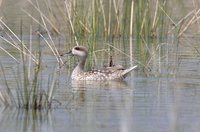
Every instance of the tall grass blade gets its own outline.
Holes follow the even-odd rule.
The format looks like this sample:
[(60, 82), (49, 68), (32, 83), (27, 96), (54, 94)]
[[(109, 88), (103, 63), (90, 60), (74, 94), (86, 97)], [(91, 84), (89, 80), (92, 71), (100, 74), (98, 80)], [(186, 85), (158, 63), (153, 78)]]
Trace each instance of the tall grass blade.
[(51, 107), (53, 96), (53, 91), (54, 91), (57, 78), (57, 66), (54, 70), (52, 81), (49, 91), (48, 96), (48, 106)]
[(130, 16), (131, 14), (130, 19), (130, 34), (129, 41), (130, 45), (129, 43), (130, 53), (130, 61), (131, 67), (133, 64), (132, 62), (133, 58), (133, 47), (132, 49), (133, 45), (132, 43), (133, 41), (133, 37), (132, 39), (133, 33), (133, 18), (134, 4), (134, 0), (132, 0), (131, 5), (131, 11)]
[(73, 26), (71, 17), (70, 12), (70, 8), (69, 10), (70, 6), (68, 5), (72, 4), (70, 2), (72, 1), (67, 2), (69, 1), (65, 0), (65, 5), (68, 18), (68, 20), (70, 24), (71, 29), (73, 34), (76, 45), (79, 45), (78, 40), (75, 33), (74, 26)]
[(6, 53), (7, 54), (18, 63), (20, 63), (15, 57), (2, 47), (0, 45), (0, 49)]
[(4, 69), (1, 63), (0, 62), (1, 67), (2, 75), (3, 73), (4, 82), (6, 86), (6, 91), (8, 95), (8, 97), (5, 97), (5, 100), (9, 100), (11, 101), (6, 101), (9, 105), (13, 105), (16, 106), (16, 102), (15, 101), (14, 96), (8, 84), (5, 73)]

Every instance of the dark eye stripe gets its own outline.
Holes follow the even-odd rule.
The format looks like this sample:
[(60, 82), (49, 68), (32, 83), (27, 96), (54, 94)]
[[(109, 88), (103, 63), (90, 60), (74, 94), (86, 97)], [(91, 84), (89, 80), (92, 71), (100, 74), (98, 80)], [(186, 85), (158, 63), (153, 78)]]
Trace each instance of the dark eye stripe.
[(75, 47), (75, 50), (84, 51), (85, 51), (85, 49), (81, 47)]
[(79, 47), (75, 47), (75, 50), (80, 50), (80, 48)]

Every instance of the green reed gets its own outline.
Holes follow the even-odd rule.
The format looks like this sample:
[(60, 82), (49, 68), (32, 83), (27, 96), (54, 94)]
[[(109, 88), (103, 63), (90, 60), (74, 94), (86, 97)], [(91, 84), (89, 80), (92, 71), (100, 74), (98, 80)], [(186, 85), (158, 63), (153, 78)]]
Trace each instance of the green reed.
[[(4, 92), (0, 91), (0, 99), (2, 103), (6, 106), (14, 106), (19, 108), (30, 109), (36, 109), (51, 108), (53, 101), (54, 90), (56, 86), (58, 70), (59, 65), (64, 63), (60, 57), (57, 52), (57, 48), (55, 47), (53, 41), (52, 43), (48, 41), (44, 38), (46, 43), (49, 48), (53, 53), (58, 62), (58, 66), (55, 68), (54, 72), (50, 75), (47, 83), (47, 87), (44, 88), (45, 85), (43, 81), (43, 74), (44, 74), (42, 65), (44, 65), (42, 58), (43, 52), (42, 54), (42, 49), (40, 43), (33, 48), (32, 39), (32, 34), (33, 32), (31, 24), (30, 27), (30, 34), (29, 43), (25, 43), (23, 40), (23, 29), (22, 31), (23, 20), (21, 20), (20, 27), (20, 33), (19, 38), (1, 19), (1, 25), (4, 25), (5, 29), (3, 29), (5, 35), (7, 35), (3, 40), (8, 44), (14, 47), (18, 52), (21, 58), (13, 57), (9, 52), (9, 50), (5, 50), (10, 57), (16, 61), (16, 65), (11, 69), (13, 77), (15, 81), (10, 84), (7, 79), (6, 72), (3, 65), (1, 63), (1, 70), (3, 74), (4, 82), (5, 86), (4, 87)], [(38, 37), (43, 37), (39, 32)], [(14, 82), (15, 87), (11, 86)], [(52, 40), (52, 38), (49, 39)]]
[[(28, 0), (27, 2), (40, 17), (39, 19), (33, 15), (27, 10), (23, 9), (24, 12), (37, 24), (47, 32), (48, 37), (52, 34), (55, 36), (64, 37), (66, 40), (65, 47), (68, 49), (75, 45), (82, 45), (87, 46), (91, 53), (89, 65), (92, 66), (94, 61), (92, 57), (97, 49), (97, 43), (103, 40), (104, 46), (109, 49), (112, 48), (104, 43), (108, 43), (117, 48), (124, 47), (130, 47), (130, 51), (123, 51), (129, 54), (131, 63), (134, 59), (134, 54), (140, 54), (135, 59), (140, 61), (139, 65), (143, 68), (140, 69), (147, 69), (154, 59), (155, 55), (162, 54), (162, 47), (160, 52), (157, 47), (161, 46), (164, 43), (168, 43), (168, 39), (169, 35), (182, 36), (190, 26), (196, 22), (200, 18), (193, 15), (187, 15), (191, 17), (185, 17), (177, 23), (174, 19), (175, 17), (171, 11), (171, 1), (163, 0), (70, 0), (60, 1), (40, 0), (42, 1), (34, 0)], [(125, 40), (130, 39), (129, 44), (123, 42), (122, 46), (115, 45), (115, 41)], [(59, 56), (57, 51), (53, 52), (59, 61)], [(195, 10), (194, 12), (198, 17), (199, 10)], [(52, 49), (55, 49), (55, 46), (51, 45)]]
[[(167, 17), (167, 4), (168, 4), (166, 0), (155, 0), (151, 1), (141, 0), (111, 0), (107, 1), (103, 0), (98, 1), (96, 0), (90, 1), (76, 0), (70, 3), (71, 10), (67, 13), (72, 15), (70, 20), (68, 17), (68, 21), (71, 21), (70, 27), (74, 30), (73, 36), (75, 36), (80, 45), (87, 45), (92, 53), (97, 49), (96, 44), (99, 40), (99, 38), (104, 38), (104, 42), (112, 43), (120, 37), (123, 38), (127, 38), (131, 37), (130, 45), (129, 46), (131, 51), (132, 51), (132, 42), (133, 40), (136, 46), (135, 52), (137, 52), (140, 54), (140, 58), (137, 57), (146, 68), (149, 63), (150, 59), (152, 56), (152, 50), (157, 48), (155, 47), (163, 42), (167, 37), (167, 27), (169, 23), (169, 19)], [(133, 56), (134, 51), (130, 52), (130, 56)], [(69, 4), (68, 2), (64, 4)]]
[[(22, 56), (22, 60), (21, 64), (18, 64), (17, 69), (11, 69), (13, 73), (13, 75), (15, 82), (11, 83), (16, 83), (16, 87), (12, 90), (10, 89), (12, 89), (7, 81), (7, 78), (5, 74), (3, 66), (1, 67), (2, 71), (4, 74), (6, 94), (6, 97), (4, 93), (3, 95), (2, 93), (1, 100), (5, 106), (8, 106), (27, 109), (47, 109), (51, 108), (53, 101), (53, 90), (55, 89), (56, 79), (56, 75), (54, 74), (51, 80), (51, 81), (45, 83), (49, 83), (47, 88), (42, 87), (44, 86), (44, 85), (42, 81), (42, 73), (43, 75), (41, 68), (41, 61), (39, 58), (39, 64), (35, 64), (31, 65), (31, 70), (29, 69), (28, 62), (27, 58), (23, 55)], [(40, 59), (41, 55), (40, 52), (38, 56)], [(48, 90), (43, 90), (46, 89)]]
[[(50, 39), (51, 35), (60, 36), (66, 38), (66, 42), (65, 47), (71, 47), (75, 45), (82, 45), (87, 46), (90, 51), (92, 56), (97, 48), (98, 41), (103, 41), (104, 43), (108, 43), (117, 48), (122, 47), (115, 45), (114, 41), (116, 41), (120, 38), (125, 40), (130, 38), (130, 44), (124, 43), (123, 47), (130, 47), (130, 51), (123, 51), (129, 53), (131, 63), (134, 59), (133, 57), (135, 53), (140, 54), (138, 59), (136, 60), (140, 60), (141, 67), (146, 69), (150, 63), (152, 56), (152, 52), (158, 53), (160, 51), (155, 51), (156, 47), (165, 41), (167, 44), (167, 39), (170, 28), (169, 28), (171, 24), (175, 24), (171, 18), (170, 12), (168, 11), (169, 3), (167, 0), (91, 0), (68, 0), (60, 2), (56, 1), (42, 0), (41, 1), (35, 0), (28, 0), (27, 2), (34, 11), (39, 15), (39, 19), (26, 9), (22, 9), (34, 22), (34, 24), (38, 24), (47, 34)], [(54, 45), (48, 44), (51, 48), (59, 62), (59, 55)], [(188, 28), (180, 29), (180, 35)], [(91, 60), (89, 65), (93, 65), (93, 60), (91, 55)], [(109, 49), (111, 47), (107, 45), (103, 45)], [(40, 34), (41, 37), (46, 38), (42, 36), (44, 34)], [(133, 47), (134, 44), (135, 50)], [(52, 7), (54, 4), (54, 8)]]

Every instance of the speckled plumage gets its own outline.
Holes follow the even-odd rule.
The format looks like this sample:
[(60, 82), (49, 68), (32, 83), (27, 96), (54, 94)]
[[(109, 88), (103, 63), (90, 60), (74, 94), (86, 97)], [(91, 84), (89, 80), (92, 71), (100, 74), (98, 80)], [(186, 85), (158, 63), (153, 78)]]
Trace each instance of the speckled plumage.
[(112, 67), (108, 67), (100, 70), (93, 70), (85, 72), (84, 70), (85, 62), (87, 58), (87, 49), (85, 47), (79, 46), (75, 46), (70, 52), (71, 54), (79, 57), (79, 59), (80, 59), (78, 64), (73, 71), (71, 76), (72, 80), (106, 80), (123, 80), (127, 75), (129, 73), (134, 69), (138, 66), (134, 66), (127, 69), (124, 69), (121, 65), (117, 65)]

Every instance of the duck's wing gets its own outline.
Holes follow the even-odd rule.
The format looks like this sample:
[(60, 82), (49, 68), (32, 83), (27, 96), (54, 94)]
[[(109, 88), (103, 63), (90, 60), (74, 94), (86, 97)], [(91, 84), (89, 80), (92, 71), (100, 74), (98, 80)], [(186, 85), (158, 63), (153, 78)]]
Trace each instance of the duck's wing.
[(84, 73), (84, 78), (86, 78), (86, 80), (116, 80), (120, 79), (121, 80), (126, 77), (128, 73), (129, 73), (137, 67), (138, 66), (134, 66), (127, 69), (125, 69), (120, 65), (116, 65), (118, 66), (109, 67), (99, 70), (92, 70)]
[(129, 73), (136, 68), (137, 68), (137, 65), (134, 66), (127, 69), (123, 68), (123, 66), (119, 65), (115, 65), (117, 66), (109, 67), (99, 70), (95, 70), (91, 72), (96, 72), (109, 75), (109, 74), (114, 76), (117, 77), (121, 77), (125, 78), (127, 75)]

